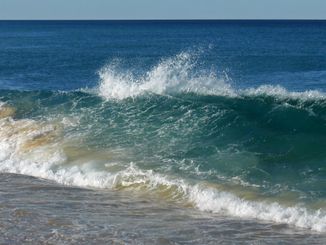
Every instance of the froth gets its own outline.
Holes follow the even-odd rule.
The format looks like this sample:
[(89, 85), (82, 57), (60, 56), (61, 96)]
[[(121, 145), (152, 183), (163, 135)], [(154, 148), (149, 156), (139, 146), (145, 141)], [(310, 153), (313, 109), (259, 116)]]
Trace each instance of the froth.
[(27, 159), (38, 158), (38, 162), (49, 160), (45, 158), (41, 160), (38, 156), (38, 153), (44, 148), (51, 148), (51, 144), (55, 144), (56, 143), (55, 139), (58, 134), (59, 128), (55, 125), (46, 123), (38, 122), (29, 119), (15, 120), (9, 117), (0, 120), (0, 144), (1, 154), (0, 159), (2, 168), (6, 165), (10, 167), (10, 163), (15, 162), (26, 161)]
[(157, 173), (151, 170), (141, 170), (133, 164), (126, 166), (120, 166), (119, 170), (110, 171), (110, 166), (118, 163), (107, 163), (104, 168), (100, 168), (90, 159), (78, 159), (72, 162), (67, 161), (69, 156), (62, 143), (60, 127), (54, 124), (27, 119), (17, 120), (7, 117), (0, 120), (0, 171), (35, 176), (55, 181), (62, 184), (85, 187), (119, 189), (129, 189), (158, 194), (167, 199), (191, 205), (203, 211), (227, 214), (227, 215), (244, 218), (250, 218), (287, 224), (323, 232), (326, 232), (326, 215), (325, 210), (309, 210), (305, 207), (299, 205), (287, 207), (276, 203), (272, 203), (261, 200), (254, 201), (241, 198), (231, 193), (204, 183), (195, 184), (184, 179)]
[(309, 90), (301, 92), (291, 92), (279, 85), (274, 86), (270, 85), (263, 85), (256, 88), (251, 88), (241, 91), (241, 94), (248, 96), (263, 96), (261, 95), (275, 97), (279, 99), (298, 99), (306, 101), (311, 100), (322, 100), (326, 99), (326, 98), (325, 94), (319, 91), (313, 90)]
[(322, 232), (326, 231), (326, 212), (321, 210), (315, 211), (310, 211), (303, 207), (299, 206), (285, 207), (277, 203), (269, 203), (262, 201), (251, 201), (240, 198), (233, 194), (228, 192), (222, 191), (204, 184), (191, 185), (184, 180), (177, 178), (170, 178), (157, 174), (152, 171), (143, 171), (138, 169), (131, 165), (127, 170), (120, 173), (115, 177), (115, 182), (113, 186), (118, 186), (142, 188), (146, 187), (146, 189), (163, 193), (165, 197), (178, 201), (182, 201), (187, 203), (191, 203), (200, 210), (225, 214), (237, 217), (262, 220), (288, 224), (303, 228), (306, 228)]
[(144, 77), (138, 78), (130, 73), (121, 73), (117, 72), (114, 65), (109, 65), (103, 68), (99, 73), (100, 79), (99, 94), (106, 99), (124, 99), (130, 97), (134, 97), (148, 93), (161, 94), (184, 92), (190, 92), (202, 94), (210, 94), (233, 95), (233, 92), (229, 84), (225, 83), (223, 79), (216, 76), (212, 71), (207, 74), (195, 74), (193, 69), (196, 63), (194, 59), (187, 53), (182, 53), (172, 58), (164, 60), (143, 76)]
[(213, 71), (208, 72), (206, 71), (198, 72), (196, 62), (196, 58), (188, 53), (184, 52), (171, 58), (163, 60), (144, 75), (138, 78), (130, 72), (122, 72), (117, 69), (117, 65), (113, 63), (106, 66), (99, 71), (100, 80), (98, 90), (98, 94), (105, 99), (117, 99), (119, 100), (131, 97), (132, 98), (146, 94), (155, 94), (188, 93), (194, 93), (202, 95), (213, 95), (231, 97), (256, 96), (271, 96), (280, 99), (284, 99), (317, 100), (326, 98), (325, 94), (315, 90), (311, 90), (300, 92), (291, 92), (279, 85), (262, 85), (256, 88), (240, 89), (236, 89), (230, 85), (228, 75), (220, 76), (216, 75)]
[[(113, 172), (102, 170), (98, 170), (91, 161), (83, 162), (81, 158), (78, 164), (67, 164), (67, 158), (60, 144), (54, 143), (49, 143), (35, 148), (27, 154), (16, 152), (20, 148), (21, 142), (16, 144), (9, 140), (9, 145), (4, 139), (4, 135), (0, 135), (0, 142), (1, 152), (6, 152), (7, 155), (0, 155), (0, 171), (23, 174), (52, 180), (62, 184), (85, 187), (119, 189), (129, 189), (138, 191), (158, 194), (166, 199), (187, 204), (191, 204), (199, 210), (226, 214), (232, 216), (244, 218), (251, 218), (288, 224), (318, 231), (326, 231), (326, 215), (324, 211), (309, 211), (305, 208), (300, 206), (284, 207), (276, 203), (268, 203), (260, 201), (250, 201), (240, 198), (233, 194), (218, 189), (205, 184), (190, 184), (186, 180), (156, 173), (151, 170), (142, 170), (138, 168), (133, 164), (117, 172)], [(31, 122), (25, 122), (29, 127)], [(36, 131), (39, 132), (44, 131), (44, 129)], [(110, 163), (105, 166), (109, 167)]]
[(326, 231), (326, 215), (325, 211), (317, 210), (319, 211), (308, 211), (306, 208), (299, 205), (290, 207), (285, 207), (275, 202), (273, 203), (269, 203), (261, 201), (249, 201), (238, 197), (230, 193), (217, 191), (211, 188), (205, 188), (198, 186), (196, 186), (190, 190), (190, 198), (200, 210), (209, 211), (216, 213), (222, 213), (237, 217), (246, 218), (250, 218), (292, 225), (302, 228), (306, 228), (322, 232)]

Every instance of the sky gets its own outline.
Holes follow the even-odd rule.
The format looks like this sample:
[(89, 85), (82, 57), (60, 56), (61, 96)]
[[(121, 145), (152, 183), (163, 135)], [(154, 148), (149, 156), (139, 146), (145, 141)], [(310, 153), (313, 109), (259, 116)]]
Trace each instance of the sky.
[(9, 19), (326, 19), (326, 0), (0, 0), (0, 19), (6, 20)]

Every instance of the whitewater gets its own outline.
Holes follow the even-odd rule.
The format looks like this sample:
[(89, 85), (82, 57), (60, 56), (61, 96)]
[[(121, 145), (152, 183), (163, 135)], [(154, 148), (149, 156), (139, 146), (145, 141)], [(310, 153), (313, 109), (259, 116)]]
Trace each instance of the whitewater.
[[(226, 184), (231, 181), (241, 186), (243, 192), (248, 192), (244, 197), (230, 187), (221, 187), (221, 183), (216, 183), (206, 179), (194, 180), (171, 173), (166, 169), (162, 171), (166, 166), (157, 166), (141, 168), (134, 162), (118, 162), (99, 157), (107, 149), (101, 149), (102, 153), (94, 153), (87, 157), (83, 154), (77, 155), (71, 149), (81, 153), (88, 150), (86, 146), (74, 146), (75, 142), (86, 135), (86, 132), (73, 132), (73, 128), (78, 126), (83, 115), (77, 113), (95, 113), (91, 110), (87, 112), (77, 111), (70, 115), (53, 115), (49, 118), (33, 119), (16, 118), (14, 107), (6, 103), (2, 102), (0, 110), (1, 119), (0, 146), (1, 151), (0, 160), (0, 171), (4, 173), (13, 173), (34, 176), (40, 178), (52, 180), (65, 185), (92, 188), (105, 188), (113, 190), (122, 190), (126, 189), (153, 194), (164, 195), (165, 199), (184, 205), (188, 204), (202, 211), (224, 214), (240, 218), (248, 218), (283, 223), (322, 232), (326, 231), (326, 217), (325, 208), (321, 207), (315, 210), (306, 206), (304, 202), (288, 204), (281, 199), (270, 199), (260, 195), (254, 187), (262, 185), (258, 183), (250, 183), (238, 176), (224, 176), (219, 178), (227, 180)], [(81, 92), (55, 93), (50, 96), (68, 96), (72, 93), (81, 93), (81, 98), (77, 98), (75, 103), (90, 96), (99, 96), (103, 98), (97, 106), (101, 112), (110, 101), (118, 105), (131, 98), (130, 107), (142, 100), (155, 100), (156, 96), (167, 96), (167, 100), (177, 99), (187, 103), (195, 104), (201, 101), (201, 96), (210, 103), (227, 103), (230, 99), (234, 104), (236, 100), (272, 100), (273, 108), (268, 113), (280, 107), (290, 108), (308, 113), (307, 117), (319, 117), (317, 110), (325, 109), (325, 96), (322, 92), (316, 91), (290, 92), (280, 86), (262, 85), (256, 88), (238, 89), (233, 88), (225, 76), (220, 78), (212, 72), (192, 73), (196, 62), (189, 53), (181, 53), (175, 57), (164, 60), (148, 72), (139, 78), (134, 77), (130, 72), (119, 73), (113, 64), (107, 65), (99, 71), (100, 82), (97, 88), (85, 90)], [(216, 170), (202, 171), (198, 170), (199, 165), (192, 167), (197, 171), (195, 175), (209, 175)], [(187, 110), (178, 120), (185, 120), (192, 110)], [(205, 120), (214, 115), (209, 113), (199, 120)], [(164, 123), (155, 132), (159, 138), (159, 130), (164, 130)], [(186, 166), (184, 171), (188, 172), (191, 166)], [(255, 186), (245, 191), (246, 186)], [(96, 119), (87, 123), (96, 123)], [(120, 137), (125, 137), (123, 130)]]

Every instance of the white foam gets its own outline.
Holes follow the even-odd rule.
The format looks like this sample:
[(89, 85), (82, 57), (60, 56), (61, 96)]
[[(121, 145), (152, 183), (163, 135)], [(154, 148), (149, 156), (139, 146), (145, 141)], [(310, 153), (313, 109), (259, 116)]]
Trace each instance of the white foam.
[(225, 83), (223, 79), (219, 78), (213, 73), (203, 74), (193, 74), (194, 61), (188, 53), (182, 53), (173, 58), (165, 60), (160, 63), (142, 77), (141, 78), (137, 78), (130, 73), (120, 73), (116, 71), (116, 65), (109, 65), (103, 68), (99, 73), (100, 78), (99, 95), (107, 99), (124, 99), (130, 97), (134, 97), (148, 93), (163, 94), (181, 92), (192, 92), (202, 94), (216, 94), (233, 96), (234, 92), (229, 84)]
[[(107, 173), (99, 172), (99, 173), (89, 170), (89, 165), (85, 164), (80, 167), (73, 165), (72, 166), (66, 165), (67, 159), (62, 147), (62, 143), (60, 140), (60, 131), (56, 125), (27, 119), (21, 120), (14, 120), (10, 118), (0, 119), (0, 171), (5, 172), (23, 174), (53, 180), (66, 185), (87, 186), (95, 187), (100, 186), (106, 187), (102, 184), (108, 179)], [(100, 176), (106, 175), (104, 179)]]
[(256, 88), (242, 89), (234, 89), (229, 82), (230, 79), (226, 75), (222, 77), (216, 75), (213, 71), (196, 73), (196, 60), (188, 53), (184, 52), (173, 57), (162, 61), (142, 77), (138, 78), (129, 72), (119, 72), (116, 64), (110, 64), (101, 69), (99, 73), (100, 79), (98, 90), (98, 94), (107, 100), (112, 99), (119, 99), (132, 98), (143, 95), (147, 93), (161, 94), (178, 93), (185, 93), (190, 92), (205, 95), (212, 95), (232, 97), (255, 96), (272, 96), (281, 99), (296, 99), (305, 100), (326, 99), (325, 93), (315, 90), (311, 90), (300, 92), (291, 92), (279, 85), (262, 85)]
[[(113, 179), (113, 183), (110, 185), (114, 188), (122, 186), (130, 188), (131, 187), (156, 191), (169, 191), (170, 198), (187, 202), (193, 203), (195, 207), (203, 211), (225, 214), (230, 216), (283, 223), (322, 232), (326, 232), (326, 212), (321, 210), (315, 211), (308, 211), (306, 208), (299, 205), (290, 207), (285, 207), (275, 202), (273, 203), (250, 201), (240, 198), (233, 194), (200, 184), (192, 185), (188, 183), (184, 180), (179, 178), (169, 178), (156, 173), (150, 170), (146, 171), (141, 170), (132, 165), (130, 167), (116, 174)], [(109, 186), (107, 184), (103, 186)], [(110, 179), (112, 180), (112, 175)]]
[[(61, 142), (48, 136), (52, 134), (57, 135), (57, 129), (53, 125), (32, 120), (14, 120), (10, 118), (0, 119), (0, 172), (15, 173), (38, 177), (55, 181), (62, 184), (85, 187), (118, 189), (123, 188), (131, 188), (136, 190), (160, 193), (165, 193), (166, 198), (185, 203), (191, 203), (199, 210), (225, 214), (236, 217), (255, 219), (287, 224), (322, 232), (326, 232), (326, 215), (325, 210), (309, 211), (306, 207), (298, 205), (290, 207), (286, 207), (276, 203), (270, 203), (262, 201), (251, 201), (240, 198), (233, 194), (202, 183), (192, 184), (183, 179), (156, 173), (151, 170), (141, 170), (132, 164), (117, 172), (113, 172), (97, 169), (96, 165), (88, 160), (83, 163), (83, 159), (78, 160), (78, 164), (68, 162)], [(109, 162), (106, 166), (111, 167)]]
[(242, 95), (251, 96), (262, 96), (262, 95), (275, 97), (279, 99), (299, 99), (304, 101), (313, 100), (322, 100), (326, 99), (326, 98), (325, 94), (319, 91), (315, 90), (309, 90), (301, 92), (292, 92), (279, 85), (274, 86), (272, 85), (262, 85), (256, 88), (251, 88), (243, 90), (240, 92)]
[(216, 213), (221, 213), (237, 217), (253, 219), (252, 218), (266, 221), (270, 221), (292, 225), (302, 228), (310, 229), (321, 232), (326, 232), (326, 214), (324, 210), (312, 211), (308, 211), (306, 208), (299, 205), (290, 207), (285, 207), (275, 202), (273, 203), (249, 201), (240, 198), (230, 193), (217, 191), (211, 188), (203, 188), (197, 185), (192, 188), (189, 195), (191, 200), (195, 203), (196, 207), (203, 211), (210, 211)]
[(299, 206), (285, 207), (275, 202), (273, 203), (249, 201), (238, 197), (233, 194), (200, 184), (192, 185), (181, 179), (170, 179), (162, 175), (153, 173), (153, 171), (142, 171), (131, 165), (127, 170), (118, 174), (114, 185), (120, 185), (129, 186), (142, 184), (147, 186), (147, 188), (152, 190), (157, 188), (167, 190), (171, 190), (170, 196), (184, 199), (184, 201), (193, 203), (199, 210), (225, 214), (236, 217), (262, 220), (288, 224), (303, 228), (310, 229), (321, 232), (326, 232), (326, 212), (321, 210), (315, 211), (309, 211), (304, 207)]

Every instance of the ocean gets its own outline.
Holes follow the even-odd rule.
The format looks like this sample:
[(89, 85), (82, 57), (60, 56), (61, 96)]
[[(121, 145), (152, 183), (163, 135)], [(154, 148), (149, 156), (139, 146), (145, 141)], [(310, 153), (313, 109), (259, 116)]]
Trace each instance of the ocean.
[(286, 244), (326, 244), (326, 21), (208, 21), (0, 21), (0, 244)]

